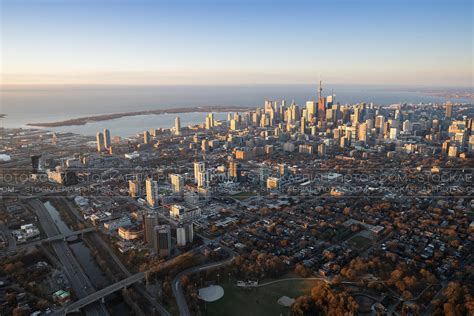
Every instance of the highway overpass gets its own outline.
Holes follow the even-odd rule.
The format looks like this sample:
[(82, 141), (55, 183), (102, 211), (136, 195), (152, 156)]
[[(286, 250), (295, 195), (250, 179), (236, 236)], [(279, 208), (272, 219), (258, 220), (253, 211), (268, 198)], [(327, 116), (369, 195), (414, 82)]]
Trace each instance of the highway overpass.
[(145, 277), (145, 273), (139, 272), (127, 278), (122, 280), (102, 289), (95, 292), (72, 303), (66, 306), (62, 311), (58, 311), (59, 314), (66, 314), (74, 312), (78, 312), (82, 308), (106, 296), (111, 294), (116, 291), (131, 285), (141, 280)]

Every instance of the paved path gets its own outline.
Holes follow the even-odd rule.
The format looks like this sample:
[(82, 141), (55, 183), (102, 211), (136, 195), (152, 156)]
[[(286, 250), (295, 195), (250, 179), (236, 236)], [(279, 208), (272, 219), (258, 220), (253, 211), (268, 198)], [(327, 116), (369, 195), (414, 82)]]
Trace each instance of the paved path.
[(322, 281), (328, 284), (330, 283), (330, 280), (326, 279), (328, 278), (317, 277), (305, 278), (299, 277), (295, 277), (297, 278), (287, 278), (275, 280), (260, 284), (253, 286), (249, 286), (252, 287), (262, 287), (277, 283), (289, 281), (296, 281), (311, 280), (315, 280)]

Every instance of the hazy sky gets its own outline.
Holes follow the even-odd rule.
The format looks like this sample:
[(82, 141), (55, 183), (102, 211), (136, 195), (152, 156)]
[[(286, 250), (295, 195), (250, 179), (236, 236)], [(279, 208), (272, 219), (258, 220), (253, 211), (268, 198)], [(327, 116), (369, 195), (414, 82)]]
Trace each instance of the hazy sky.
[(215, 0), (175, 1), (63, 0), (50, 1), (34, 0), (1, 0), (1, 75), (3, 84), (93, 83), (114, 84), (237, 84), (314, 83), (320, 79), (336, 83), (423, 85), (430, 86), (473, 86), (473, 5), (471, 0), (413, 0), (249, 1)]

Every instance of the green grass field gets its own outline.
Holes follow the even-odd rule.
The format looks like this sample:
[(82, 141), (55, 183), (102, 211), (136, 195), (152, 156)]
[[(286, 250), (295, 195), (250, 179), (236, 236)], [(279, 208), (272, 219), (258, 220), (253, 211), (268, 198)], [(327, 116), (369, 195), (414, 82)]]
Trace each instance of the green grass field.
[(236, 194), (235, 194), (231, 196), (233, 198), (239, 200), (244, 200), (250, 197), (252, 197), (256, 196), (256, 193), (252, 192), (241, 192)]
[(312, 287), (314, 287), (317, 281), (305, 280), (299, 281), (286, 281), (258, 288), (250, 289), (244, 289), (236, 287), (235, 282), (231, 284), (227, 283), (221, 285), (224, 289), (224, 297), (217, 301), (212, 303), (206, 303), (206, 309), (202, 311), (204, 315), (213, 316), (229, 315), (242, 316), (240, 315), (253, 316), (270, 315), (274, 316), (282, 315), (287, 316), (289, 308), (281, 306), (276, 301), (282, 296), (286, 296), (293, 298), (306, 294), (310, 294)]

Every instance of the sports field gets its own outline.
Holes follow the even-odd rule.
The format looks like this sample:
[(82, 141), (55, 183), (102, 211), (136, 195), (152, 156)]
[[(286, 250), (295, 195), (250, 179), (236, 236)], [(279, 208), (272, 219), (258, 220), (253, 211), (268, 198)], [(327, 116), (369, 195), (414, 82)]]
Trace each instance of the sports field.
[(296, 281), (285, 281), (268, 285), (263, 287), (248, 289), (239, 288), (233, 283), (220, 284), (224, 289), (224, 297), (217, 301), (212, 303), (206, 303), (206, 309), (202, 311), (204, 315), (212, 316), (231, 315), (241, 316), (242, 315), (250, 316), (271, 315), (287, 315), (290, 308), (281, 306), (277, 303), (278, 299), (283, 296), (287, 296), (293, 298), (306, 294), (310, 294), (312, 288), (319, 281), (313, 280), (300, 280)]

